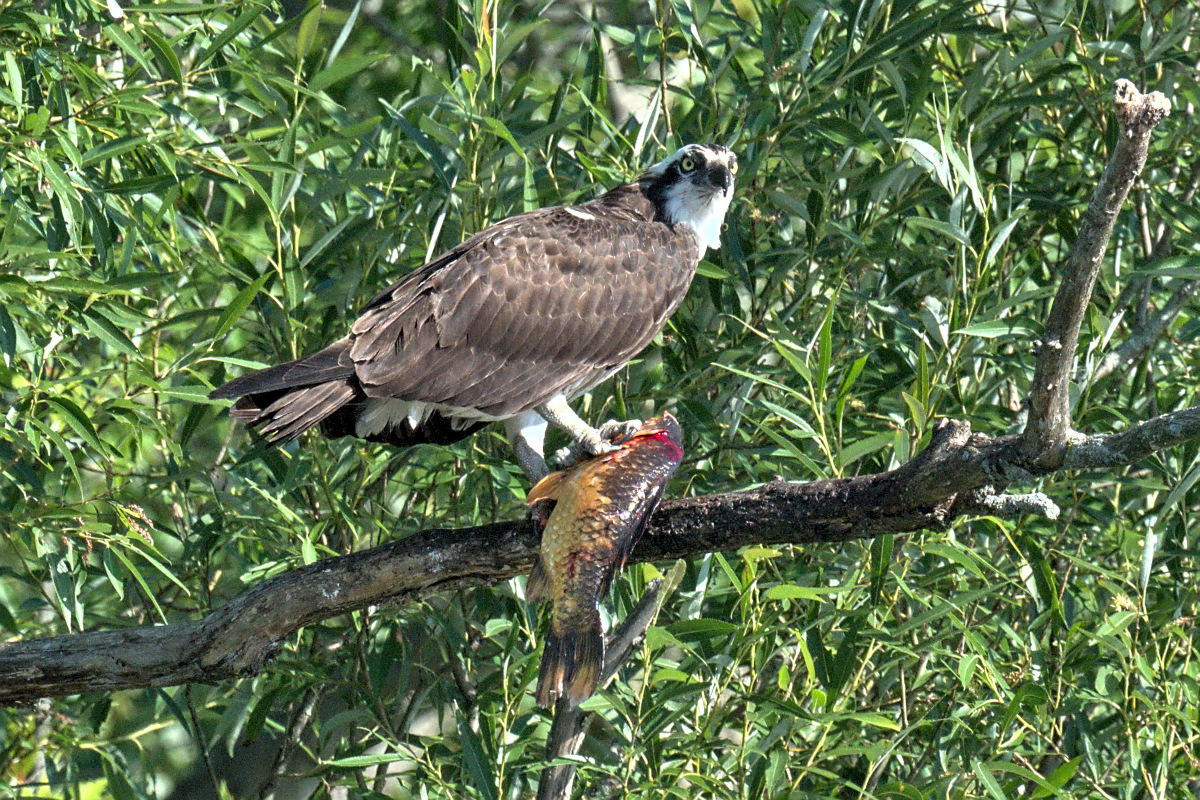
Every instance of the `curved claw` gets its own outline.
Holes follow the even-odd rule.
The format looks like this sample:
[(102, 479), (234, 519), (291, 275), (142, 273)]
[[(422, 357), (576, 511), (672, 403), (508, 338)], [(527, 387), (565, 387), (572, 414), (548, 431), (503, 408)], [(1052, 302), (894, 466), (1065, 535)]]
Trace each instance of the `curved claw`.
[(555, 452), (553, 458), (555, 465), (558, 469), (567, 469), (574, 466), (582, 461), (620, 449), (619, 447), (603, 440), (597, 439), (595, 443), (576, 442), (571, 445), (561, 448)]
[(560, 449), (554, 453), (554, 460), (558, 469), (566, 469), (585, 459), (620, 450), (619, 444), (627, 439), (643, 425), (640, 420), (609, 420), (598, 428), (592, 430), (593, 436), (586, 435), (576, 440), (569, 446)]
[(627, 440), (642, 427), (643, 422), (637, 419), (623, 420), (608, 420), (599, 427), (598, 432), (603, 439), (614, 444), (621, 444)]

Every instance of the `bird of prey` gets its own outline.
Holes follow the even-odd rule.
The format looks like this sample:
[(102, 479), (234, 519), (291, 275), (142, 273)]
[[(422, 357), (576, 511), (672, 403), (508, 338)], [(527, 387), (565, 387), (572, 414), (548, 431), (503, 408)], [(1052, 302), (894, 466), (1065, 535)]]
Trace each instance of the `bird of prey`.
[(473, 236), (402, 278), (368, 303), (345, 337), (310, 356), (241, 376), (212, 391), (210, 398), (238, 399), (230, 414), (251, 426), (271, 442), (288, 441), (317, 424), (327, 437), (351, 436), (398, 445), (455, 442), (493, 421), (504, 421), (517, 461), (533, 483), (548, 474), (543, 452), (547, 422), (564, 430), (583, 454), (594, 455), (614, 450), (602, 434), (578, 417), (568, 403), (615, 373), (651, 341), (683, 300), (703, 253), (718, 246), (721, 226), (732, 197), (737, 158), (723, 146), (689, 144), (647, 170), (640, 178), (580, 204), (549, 207), (508, 218)]

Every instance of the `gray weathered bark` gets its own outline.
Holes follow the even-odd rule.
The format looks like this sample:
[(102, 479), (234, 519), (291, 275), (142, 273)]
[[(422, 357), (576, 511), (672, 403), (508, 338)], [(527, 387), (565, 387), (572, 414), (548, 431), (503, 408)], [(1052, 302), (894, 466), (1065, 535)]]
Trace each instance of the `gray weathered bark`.
[(1031, 392), (1028, 423), (1023, 435), (1022, 448), (1026, 457), (1046, 468), (1057, 468), (1065, 456), (1070, 417), (1068, 390), (1081, 326), (1116, 218), (1129, 191), (1145, 165), (1151, 132), (1170, 111), (1169, 101), (1161, 93), (1141, 94), (1130, 81), (1120, 79), (1114, 85), (1114, 104), (1121, 132), (1114, 152), (1097, 186), (1063, 270), (1063, 277), (1046, 323)]

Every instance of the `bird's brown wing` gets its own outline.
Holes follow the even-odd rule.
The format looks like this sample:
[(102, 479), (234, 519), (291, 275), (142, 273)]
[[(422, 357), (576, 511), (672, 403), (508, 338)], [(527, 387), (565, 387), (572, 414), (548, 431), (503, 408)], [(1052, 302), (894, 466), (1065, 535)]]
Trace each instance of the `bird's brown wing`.
[(693, 276), (697, 255), (694, 237), (659, 223), (595, 214), (593, 219), (582, 218), (565, 208), (552, 208), (513, 218), (485, 231), (378, 296), (354, 324), (350, 337), (355, 372), (366, 394), (476, 409), (502, 418), (537, 406), (559, 393), (583, 391), (617, 369), (646, 346), (682, 300)]

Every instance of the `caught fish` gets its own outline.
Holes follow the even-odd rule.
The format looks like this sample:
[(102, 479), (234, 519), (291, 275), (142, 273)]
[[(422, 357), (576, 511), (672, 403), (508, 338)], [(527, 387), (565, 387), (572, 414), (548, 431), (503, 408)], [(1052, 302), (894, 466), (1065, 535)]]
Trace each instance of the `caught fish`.
[(548, 707), (558, 698), (567, 697), (572, 707), (594, 693), (604, 664), (604, 644), (598, 604), (642, 534), (682, 456), (682, 432), (677, 420), (668, 413), (645, 423), (620, 444), (620, 449), (547, 476), (532, 489), (527, 501), (557, 500), (542, 535), (540, 554), (527, 583), (527, 597), (531, 600), (547, 597), (554, 605), (540, 668), (536, 695), (539, 706)]

